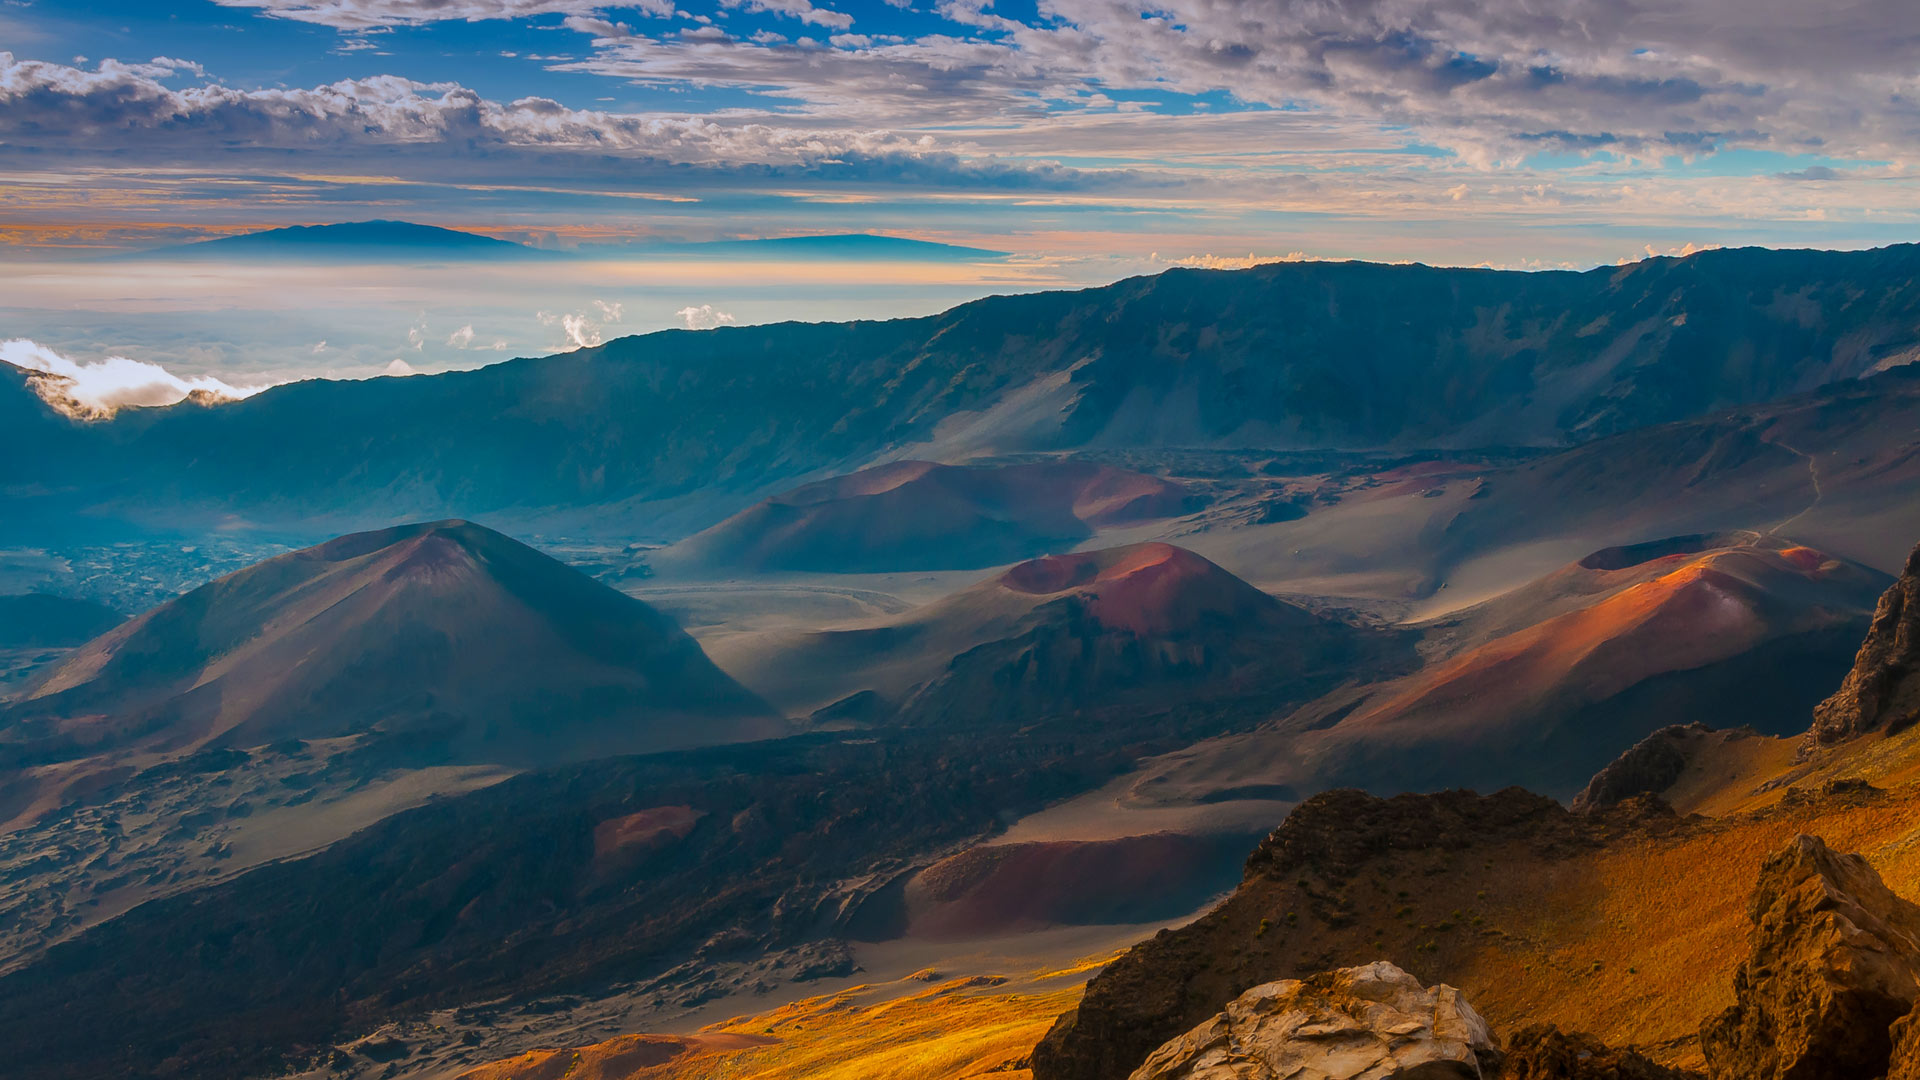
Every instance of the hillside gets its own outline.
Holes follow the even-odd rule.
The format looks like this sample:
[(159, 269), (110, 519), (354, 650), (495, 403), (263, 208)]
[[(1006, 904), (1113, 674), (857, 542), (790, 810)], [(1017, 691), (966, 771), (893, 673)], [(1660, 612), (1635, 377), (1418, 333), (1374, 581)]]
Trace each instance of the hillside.
[[(846, 948), (834, 941), (869, 897), (928, 853), (995, 830), (1000, 818), (1100, 783), (1125, 766), (1126, 758), (1096, 743), (1085, 750), (1054, 741), (992, 747), (969, 740), (813, 737), (603, 761), (517, 777), (473, 794), (399, 814), (311, 857), (266, 866), (192, 894), (150, 902), (52, 949), (34, 964), (0, 977), (0, 1044), (12, 1048), (7, 1075), (25, 1080), (94, 1076), (234, 1078), (329, 1060), (333, 1043), (431, 1009), (552, 995), (625, 994), (647, 1012), (669, 1014), (717, 997), (853, 971)], [(64, 1021), (84, 1008), (87, 1024)]]
[(1201, 746), (1163, 766), (1149, 766), (1139, 789), (1160, 801), (1215, 798), (1217, 793), (1255, 786), (1306, 793), (1349, 786), (1380, 792), (1521, 784), (1557, 797), (1570, 797), (1605, 763), (1657, 728), (1721, 711), (1772, 735), (1803, 730), (1809, 712), (1847, 670), (1885, 578), (1872, 571), (1778, 539), (1742, 534), (1723, 537), (1688, 537), (1599, 552), (1526, 586), (1424, 626), (1424, 666), (1410, 675), (1334, 696), (1253, 733)]
[(1255, 698), (1250, 714), (1215, 718), (1224, 729), (1258, 716), (1274, 699), (1298, 701), (1352, 676), (1356, 664), (1407, 664), (1405, 640), (1314, 615), (1261, 592), (1199, 556), (1171, 544), (1150, 543), (1033, 559), (939, 600), (870, 626), (838, 630), (741, 636), (716, 646), (714, 656), (736, 678), (790, 713), (821, 712), (821, 721), (886, 718), (917, 725), (1001, 727), (1040, 720), (1056, 723), (1116, 710), (1141, 714), (1199, 705)]
[[(1287, 263), (1239, 271), (1176, 270), (1086, 291), (989, 298), (928, 318), (842, 324), (789, 324), (656, 333), (559, 356), (416, 379), (293, 383), (217, 409), (149, 410), (87, 429), (76, 457), (112, 466), (62, 472), (22, 512), (46, 517), (83, 508), (132, 517), (240, 512), (255, 521), (384, 519), (623, 504), (669, 507), (701, 493), (716, 520), (754, 498), (826, 471), (846, 472), (901, 455), (957, 462), (984, 454), (1114, 447), (1239, 446), (1345, 448), (1563, 445), (1799, 392), (1903, 363), (1919, 345), (1920, 247), (1848, 253), (1730, 249), (1580, 273), (1520, 273), (1356, 263)], [(0, 440), (0, 452), (14, 457), (27, 447)]]
[(669, 566), (689, 562), (708, 569), (759, 571), (879, 572), (924, 569), (972, 569), (1008, 563), (1073, 546), (1103, 527), (1132, 525), (1175, 516), (1189, 508), (1196, 498), (1177, 482), (1093, 463), (1064, 461), (992, 466), (952, 466), (920, 461), (900, 461), (809, 484), (767, 499), (686, 540), (655, 561)]
[(439, 522), (342, 537), (226, 576), (120, 625), (43, 671), (6, 709), (0, 763), (24, 771), (8, 784), (8, 818), (101, 770), (213, 749), (369, 734), (438, 760), (526, 765), (785, 734), (765, 706), (712, 665), (690, 637), (652, 609), (493, 531), (466, 522)]

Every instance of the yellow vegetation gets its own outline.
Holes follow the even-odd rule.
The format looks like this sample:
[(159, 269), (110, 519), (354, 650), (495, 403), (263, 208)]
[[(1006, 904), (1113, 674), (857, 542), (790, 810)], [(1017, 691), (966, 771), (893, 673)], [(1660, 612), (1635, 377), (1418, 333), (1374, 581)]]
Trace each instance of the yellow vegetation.
[[(839, 993), (803, 1000), (762, 1014), (726, 1020), (687, 1037), (650, 1036), (651, 1045), (663, 1048), (644, 1063), (635, 1053), (635, 1035), (576, 1050), (540, 1051), (497, 1062), (466, 1074), (460, 1080), (872, 1080), (954, 1080), (991, 1074), (992, 1080), (1030, 1080), (1023, 1059), (1059, 1014), (1074, 1005), (1084, 981), (1105, 958), (1012, 981), (998, 976), (955, 977), (901, 994), (902, 984), (853, 987)], [(923, 973), (902, 982), (925, 980), (932, 973)]]

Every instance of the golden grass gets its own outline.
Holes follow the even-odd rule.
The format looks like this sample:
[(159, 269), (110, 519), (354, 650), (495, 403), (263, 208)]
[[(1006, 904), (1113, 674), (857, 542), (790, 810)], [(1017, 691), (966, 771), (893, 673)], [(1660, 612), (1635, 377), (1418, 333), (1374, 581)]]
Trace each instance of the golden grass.
[[(1731, 975), (1748, 950), (1747, 900), (1764, 859), (1799, 833), (1817, 834), (1838, 850), (1862, 853), (1897, 893), (1920, 898), (1920, 782), (1905, 781), (1876, 798), (1818, 797), (1798, 805), (1782, 803), (1783, 789), (1754, 795), (1749, 787), (1708, 800), (1766, 804), (1703, 824), (1681, 836), (1625, 842), (1567, 862), (1510, 867), (1485, 920), (1495, 929), (1463, 958), (1454, 977), (1471, 1002), (1503, 1031), (1540, 1020), (1591, 1032), (1610, 1042), (1647, 1045), (1671, 1061), (1698, 1066), (1697, 1032), (1702, 1020), (1732, 1004)], [(1878, 763), (1864, 770), (1859, 756), (1818, 766), (1799, 786), (1815, 789), (1826, 774), (1872, 772), (1878, 780), (1907, 775), (1914, 765), (1911, 744), (1868, 748)]]
[[(620, 1069), (618, 1062), (632, 1059), (632, 1035), (577, 1050), (540, 1051), (497, 1062), (466, 1074), (460, 1080), (872, 1080), (958, 1080), (990, 1074), (996, 1080), (1031, 1080), (1023, 1060), (1058, 1015), (1076, 1004), (1084, 979), (1105, 962), (1105, 957), (1063, 970), (1037, 973), (1015, 982), (994, 975), (946, 979), (896, 997), (897, 986), (861, 986), (709, 1026), (693, 1036), (678, 1039), (685, 1049), (667, 1061)], [(762, 1040), (762, 1045), (728, 1047), (728, 1041)]]

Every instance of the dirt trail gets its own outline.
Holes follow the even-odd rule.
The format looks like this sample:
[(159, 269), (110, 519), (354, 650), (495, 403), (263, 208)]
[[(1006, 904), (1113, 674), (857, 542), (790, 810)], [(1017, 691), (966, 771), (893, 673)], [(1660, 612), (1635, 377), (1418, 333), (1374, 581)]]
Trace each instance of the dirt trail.
[(1805, 516), (1819, 506), (1824, 496), (1818, 471), (1817, 460), (1814, 456), (1786, 443), (1775, 440), (1766, 440), (1800, 457), (1807, 462), (1810, 480), (1814, 495), (1812, 501), (1797, 513), (1773, 526), (1767, 532), (1768, 537), (1777, 535), (1788, 526)]

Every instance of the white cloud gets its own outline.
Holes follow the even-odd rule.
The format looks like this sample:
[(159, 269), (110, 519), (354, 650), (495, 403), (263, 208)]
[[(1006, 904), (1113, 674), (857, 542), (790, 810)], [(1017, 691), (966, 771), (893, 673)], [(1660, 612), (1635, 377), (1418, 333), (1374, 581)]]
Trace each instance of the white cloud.
[(466, 349), (470, 347), (476, 335), (471, 324), (467, 324), (450, 334), (446, 340), (446, 345), (459, 349)]
[(676, 316), (682, 319), (688, 330), (706, 330), (737, 322), (735, 315), (716, 309), (712, 304), (703, 304), (698, 306), (688, 306), (675, 312)]
[[(566, 345), (576, 349), (599, 346), (605, 339), (605, 325), (620, 323), (622, 316), (622, 304), (593, 300), (588, 311), (560, 313), (541, 311), (535, 315), (541, 325), (560, 328)], [(496, 348), (504, 348), (504, 342), (496, 343)]]
[(268, 384), (240, 387), (210, 376), (178, 377), (159, 365), (113, 355), (97, 361), (74, 361), (32, 341), (17, 339), (0, 342), (0, 360), (36, 374), (28, 380), (43, 400), (72, 418), (91, 420), (111, 418), (120, 408), (170, 406), (194, 394), (217, 400), (239, 400), (265, 389)]
[[(474, 21), (527, 18), (542, 15), (592, 14), (607, 5), (593, 0), (213, 0), (224, 7), (252, 9), (269, 16), (322, 25), (345, 31), (418, 25), (439, 21)], [(624, 1), (619, 6), (650, 7), (660, 0), (640, 0), (632, 4)]]
[(852, 25), (853, 19), (843, 13), (817, 7), (809, 0), (720, 0), (723, 6), (731, 8), (744, 8), (749, 11), (759, 13), (770, 13), (797, 19), (807, 24), (842, 30)]

